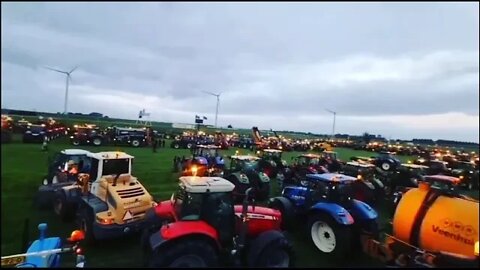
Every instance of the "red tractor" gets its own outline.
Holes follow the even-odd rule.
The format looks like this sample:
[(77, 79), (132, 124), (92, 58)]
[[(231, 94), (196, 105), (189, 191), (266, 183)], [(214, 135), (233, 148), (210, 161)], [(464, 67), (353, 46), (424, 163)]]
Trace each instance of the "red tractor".
[[(266, 267), (293, 267), (293, 255), (292, 246), (280, 229), (281, 219), (281, 211), (263, 207), (255, 207), (255, 202), (251, 199), (255, 191), (249, 187), (242, 205), (234, 205), (232, 196), (233, 184), (224, 178), (218, 177), (207, 177), (185, 176), (179, 179), (179, 188), (168, 201), (164, 201), (146, 212), (147, 227), (142, 236), (142, 246), (144, 250), (144, 258), (145, 266), (154, 267), (204, 267), (227, 266)], [(254, 205), (248, 205), (251, 200)]]

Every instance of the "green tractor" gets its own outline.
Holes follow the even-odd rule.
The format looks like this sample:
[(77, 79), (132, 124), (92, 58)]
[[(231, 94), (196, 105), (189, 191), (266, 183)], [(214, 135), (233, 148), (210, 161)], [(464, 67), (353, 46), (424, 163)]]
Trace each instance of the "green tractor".
[(224, 170), (224, 177), (235, 185), (233, 192), (232, 191), (235, 202), (241, 202), (245, 196), (245, 192), (248, 188), (253, 187), (255, 191), (254, 195), (255, 199), (261, 201), (269, 198), (270, 190), (270, 177), (259, 169), (259, 157), (248, 155), (235, 155), (229, 157), (230, 161), (230, 165)]

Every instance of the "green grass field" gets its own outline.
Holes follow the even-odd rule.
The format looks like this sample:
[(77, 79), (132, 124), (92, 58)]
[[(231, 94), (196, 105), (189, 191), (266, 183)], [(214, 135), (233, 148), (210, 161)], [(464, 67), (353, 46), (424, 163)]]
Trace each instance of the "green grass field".
[[(40, 144), (30, 144), (14, 143), (1, 145), (1, 168), (2, 202), (1, 244), (2, 256), (21, 252), (24, 219), (28, 218), (30, 222), (30, 240), (34, 239), (38, 236), (37, 224), (41, 222), (47, 222), (49, 227), (48, 232), (50, 236), (67, 236), (75, 227), (74, 223), (63, 223), (50, 211), (40, 211), (34, 206), (33, 199), (37, 189), (47, 171), (47, 157), (57, 151), (67, 148), (74, 148), (62, 138), (49, 144), (49, 152), (42, 152)], [(189, 150), (176, 150), (169, 148), (169, 142), (166, 142), (166, 148), (160, 148), (156, 154), (149, 148), (111, 147), (81, 147), (84, 149), (94, 151), (117, 150), (124, 151), (134, 156), (133, 174), (137, 176), (154, 197), (160, 200), (168, 199), (176, 187), (177, 174), (172, 173), (172, 160), (175, 155), (189, 155)], [(138, 235), (131, 236), (111, 241), (106, 241), (86, 249), (88, 267), (137, 267), (141, 265), (141, 254)], [(304, 267), (327, 267), (344, 266), (326, 259), (319, 254), (306, 236), (305, 231), (300, 229), (290, 234), (297, 256), (296, 265)], [(345, 266), (381, 266), (360, 253), (344, 260)], [(347, 160), (353, 155), (372, 156), (373, 153), (339, 148), (337, 150), (340, 159)], [(380, 216), (381, 227), (387, 222), (384, 209), (378, 209)], [(284, 153), (284, 159), (290, 162), (292, 157), (298, 154), (294, 152)], [(236, 149), (231, 149), (222, 153), (224, 156), (233, 154)], [(398, 157), (406, 162), (407, 157)], [(278, 193), (278, 188), (274, 187), (274, 193)]]

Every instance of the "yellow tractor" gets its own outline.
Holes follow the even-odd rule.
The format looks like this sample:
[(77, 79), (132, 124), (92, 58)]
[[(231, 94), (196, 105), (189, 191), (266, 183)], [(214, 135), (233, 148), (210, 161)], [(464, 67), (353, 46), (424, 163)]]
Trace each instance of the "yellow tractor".
[(136, 177), (131, 175), (132, 167), (132, 161), (134, 157), (123, 152), (101, 152), (97, 153), (88, 153), (89, 160), (83, 164), (76, 183), (61, 188), (55, 191), (54, 209), (64, 220), (76, 216), (79, 226), (85, 233), (85, 241), (90, 242), (96, 240), (120, 237), (128, 233), (137, 232), (143, 229), (145, 217), (145, 212), (156, 204), (153, 198)]

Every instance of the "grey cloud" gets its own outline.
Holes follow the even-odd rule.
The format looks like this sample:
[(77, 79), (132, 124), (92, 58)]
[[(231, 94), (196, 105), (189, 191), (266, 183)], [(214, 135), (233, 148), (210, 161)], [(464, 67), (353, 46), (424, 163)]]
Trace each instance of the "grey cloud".
[[(63, 78), (39, 68), (46, 65), (64, 69), (80, 66), (73, 76), (71, 109), (100, 111), (95, 102), (83, 106), (72, 100), (92, 97), (94, 92), (118, 93), (118, 101), (131, 99), (128, 92), (147, 97), (145, 103), (158, 113), (159, 120), (190, 121), (190, 115), (198, 113), (213, 115), (215, 100), (200, 91), (223, 92), (220, 109), (225, 121), (249, 126), (257, 114), (259, 124), (284, 126), (288, 128), (328, 130), (328, 117), (324, 111), (325, 107), (334, 108), (345, 115), (365, 116), (410, 114), (420, 115), (456, 112), (478, 115), (478, 32), (478, 3), (396, 3), (392, 4), (372, 3), (121, 3), (2, 3), (2, 106), (31, 108), (35, 103), (21, 98), (34, 89), (43, 95), (36, 99), (39, 107), (59, 111), (63, 106)], [(120, 110), (112, 105), (102, 107), (106, 114), (131, 115), (137, 105), (132, 101), (132, 108)], [(326, 117), (324, 123), (310, 127), (311, 120), (288, 121), (289, 116), (300, 119), (307, 116)], [(21, 66), (32, 72), (20, 74)], [(478, 130), (478, 123), (471, 124)]]

